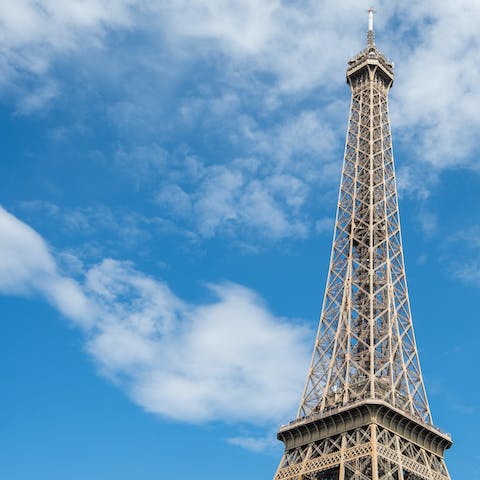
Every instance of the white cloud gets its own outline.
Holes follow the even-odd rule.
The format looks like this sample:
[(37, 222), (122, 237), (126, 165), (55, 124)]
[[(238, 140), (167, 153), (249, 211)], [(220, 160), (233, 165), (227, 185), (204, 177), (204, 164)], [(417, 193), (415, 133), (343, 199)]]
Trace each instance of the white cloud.
[(107, 259), (87, 271), (82, 284), (61, 274), (45, 241), (32, 229), (4, 210), (0, 208), (0, 292), (4, 294), (36, 294), (44, 297), (64, 315), (74, 321), (86, 334), (86, 348), (98, 365), (101, 373), (116, 383), (139, 405), (151, 412), (181, 421), (200, 422), (214, 420), (266, 424), (292, 415), (307, 365), (309, 353), (307, 338), (311, 332), (286, 319), (273, 315), (263, 301), (252, 291), (236, 284), (226, 283), (208, 286), (213, 300), (202, 304), (192, 304), (178, 298), (165, 283), (139, 272), (129, 263)]
[[(478, 23), (480, 16), (480, 4), (475, 0), (462, 0), (455, 3), (448, 2), (416, 1), (403, 13), (403, 28), (417, 28), (416, 36), (406, 44), (398, 59), (398, 86), (394, 88), (395, 105), (398, 110), (395, 116), (396, 124), (409, 132), (416, 132), (418, 138), (415, 154), (430, 162), (439, 169), (459, 165), (466, 165), (478, 169), (470, 156), (477, 147), (476, 134), (480, 126), (480, 113), (476, 107), (480, 102), (480, 93), (477, 87), (480, 80), (480, 73), (477, 67), (479, 46)], [(384, 36), (388, 42), (388, 32)]]
[(0, 290), (7, 294), (42, 295), (65, 316), (79, 322), (84, 328), (91, 324), (92, 317), (91, 306), (78, 283), (71, 279), (61, 275), (53, 258), (44, 240), (35, 231), (0, 207)]
[[(147, 298), (147, 305), (122, 317), (117, 315), (114, 330), (107, 329), (90, 344), (90, 351), (102, 362), (106, 362), (105, 369), (114, 368), (114, 374), (125, 374), (133, 364), (133, 370), (125, 381), (134, 400), (152, 412), (186, 421), (224, 420), (266, 423), (278, 420), (287, 413), (292, 413), (300, 385), (298, 372), (306, 368), (305, 331), (271, 315), (253, 292), (237, 285), (224, 284), (211, 287), (217, 297), (216, 301), (206, 305), (175, 304), (177, 320), (165, 323), (165, 314), (158, 315), (156, 307), (152, 323), (145, 327), (145, 307), (148, 315), (148, 303), (156, 301), (158, 293), (152, 290)], [(116, 347), (108, 342), (105, 350), (105, 339), (123, 343), (131, 361), (127, 366), (109, 355)], [(131, 276), (126, 276), (123, 281), (131, 283)]]
[[(209, 237), (224, 232), (254, 229), (267, 238), (299, 237), (313, 231), (312, 220), (306, 217), (310, 191), (329, 187), (341, 161), (337, 146), (342, 142), (347, 119), (337, 97), (347, 88), (343, 82), (346, 60), (363, 47), (367, 2), (291, 2), (276, 0), (234, 0), (151, 2), (144, 0), (97, 0), (56, 2), (52, 0), (8, 2), (0, 0), (0, 14), (5, 40), (2, 44), (4, 63), (0, 70), (6, 79), (11, 73), (31, 80), (31, 72), (40, 76), (39, 85), (19, 100), (18, 111), (26, 113), (39, 108), (61, 90), (49, 69), (56, 59), (95, 49), (105, 49), (105, 61), (91, 61), (91, 83), (105, 80), (106, 71), (115, 71), (110, 80), (127, 85), (115, 104), (107, 106), (108, 117), (127, 132), (135, 123), (142, 131), (156, 127), (180, 144), (190, 139), (192, 131), (205, 136), (228, 138), (233, 149), (222, 159), (223, 151), (212, 153), (213, 159), (198, 160), (189, 151), (187, 155), (202, 170), (195, 173), (197, 184), (186, 186), (162, 145), (151, 155), (152, 145), (118, 153), (117, 162), (123, 165), (138, 188), (140, 180), (148, 178), (158, 193), (157, 199), (176, 216), (189, 216), (202, 236)], [(395, 140), (409, 146), (412, 158), (402, 165), (401, 187), (426, 198), (439, 170), (456, 166), (476, 168), (476, 132), (480, 129), (478, 51), (477, 21), (480, 7), (476, 0), (463, 0), (457, 5), (446, 1), (415, 1), (406, 11), (398, 0), (381, 6), (377, 15), (378, 45), (397, 62), (397, 79), (392, 93)], [(120, 30), (143, 34), (145, 55), (128, 55), (129, 41), (113, 45), (119, 39), (110, 33)], [(193, 70), (200, 71), (199, 62), (212, 76), (201, 75), (198, 83), (172, 95), (173, 86), (187, 84)], [(289, 176), (293, 191), (286, 195), (274, 189), (271, 177)], [(233, 164), (238, 158), (253, 158), (259, 166), (250, 172)], [(78, 54), (77, 61), (89, 63), (90, 55)], [(145, 75), (156, 88), (143, 88)], [(130, 83), (131, 71), (141, 84)], [(52, 76), (52, 82), (44, 81), (45, 74)], [(224, 170), (212, 165), (221, 161)], [(178, 179), (163, 180), (175, 173)]]
[(160, 188), (156, 196), (156, 202), (168, 214), (177, 220), (182, 217), (188, 223), (192, 223), (201, 236), (210, 238), (220, 233), (240, 237), (248, 237), (250, 232), (257, 232), (259, 239), (281, 239), (287, 237), (304, 237), (308, 234), (309, 225), (299, 212), (307, 199), (308, 187), (300, 178), (287, 174), (276, 174), (269, 170), (263, 175), (256, 175), (259, 161), (246, 159), (233, 161), (230, 165), (220, 165), (202, 166), (193, 185), (169, 183)]

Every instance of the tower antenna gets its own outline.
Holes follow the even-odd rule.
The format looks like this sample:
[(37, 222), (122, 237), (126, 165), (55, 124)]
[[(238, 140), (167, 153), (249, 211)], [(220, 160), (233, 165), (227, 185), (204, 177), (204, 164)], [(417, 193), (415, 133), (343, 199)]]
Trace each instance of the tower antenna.
[(374, 30), (373, 25), (374, 27), (374, 13), (376, 13), (375, 9), (372, 7), (370, 7), (368, 11), (369, 17), (368, 29), (369, 31), (373, 31)]
[(368, 31), (367, 38), (368, 44), (369, 46), (373, 46), (375, 44), (374, 39), (375, 38), (374, 31), (374, 13), (376, 12), (374, 8), (372, 7), (371, 6), (368, 10)]

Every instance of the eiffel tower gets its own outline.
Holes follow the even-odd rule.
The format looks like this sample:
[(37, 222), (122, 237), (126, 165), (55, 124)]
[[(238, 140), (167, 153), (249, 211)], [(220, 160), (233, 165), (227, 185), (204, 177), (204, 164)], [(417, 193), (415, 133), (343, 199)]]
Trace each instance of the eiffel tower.
[(450, 480), (444, 459), (444, 451), (452, 446), (451, 437), (437, 429), (433, 424), (419, 363), (410, 310), (403, 256), (388, 106), (388, 94), (394, 78), (393, 65), (376, 47), (373, 25), (373, 9), (370, 9), (366, 48), (348, 63), (346, 78), (352, 92), (351, 105), (331, 259), (320, 323), (306, 385), (296, 419), (280, 428), (277, 436), (285, 445), (285, 451), (273, 480)]

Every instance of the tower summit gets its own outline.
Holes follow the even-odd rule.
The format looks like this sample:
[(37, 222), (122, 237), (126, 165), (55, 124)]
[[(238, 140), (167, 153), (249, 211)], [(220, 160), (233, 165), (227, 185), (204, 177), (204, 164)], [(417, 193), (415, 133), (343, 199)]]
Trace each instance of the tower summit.
[(451, 437), (437, 429), (433, 424), (420, 367), (411, 317), (403, 255), (388, 107), (388, 94), (394, 80), (393, 65), (376, 47), (373, 26), (373, 9), (369, 9), (367, 47), (349, 62), (346, 75), (352, 94), (333, 245), (322, 312), (310, 367), (297, 418), (280, 429), (277, 436), (285, 445), (285, 452), (273, 480), (450, 480), (444, 461), (444, 451), (452, 445)]

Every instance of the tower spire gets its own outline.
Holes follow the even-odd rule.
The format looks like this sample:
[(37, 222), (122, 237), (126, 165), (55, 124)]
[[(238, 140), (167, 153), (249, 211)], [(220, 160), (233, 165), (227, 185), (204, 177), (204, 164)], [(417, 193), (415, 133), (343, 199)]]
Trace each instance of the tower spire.
[(422, 376), (412, 321), (404, 262), (388, 105), (388, 95), (394, 79), (393, 66), (374, 45), (373, 9), (369, 9), (369, 46), (348, 63), (347, 80), (352, 92), (351, 105), (330, 264), (321, 316), (306, 384), (296, 419), (279, 429), (277, 438), (285, 443), (285, 451), (274, 480), (450, 480), (443, 454), (452, 444), (451, 437), (437, 429), (433, 424)]
[(370, 7), (368, 11), (368, 27), (367, 40), (368, 46), (374, 46), (375, 44), (374, 22), (374, 15), (375, 11), (373, 7)]

